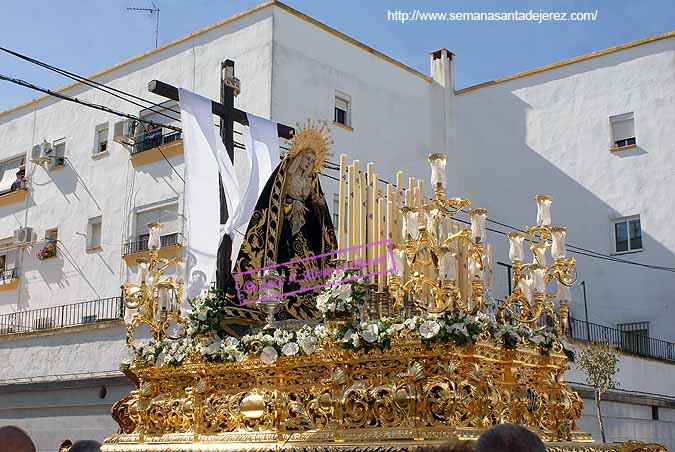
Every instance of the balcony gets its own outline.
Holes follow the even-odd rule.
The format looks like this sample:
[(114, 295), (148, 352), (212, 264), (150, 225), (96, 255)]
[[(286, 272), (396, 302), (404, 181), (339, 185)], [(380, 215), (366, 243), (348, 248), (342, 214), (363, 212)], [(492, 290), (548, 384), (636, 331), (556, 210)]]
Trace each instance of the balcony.
[(0, 315), (0, 336), (25, 333), (33, 333), (37, 332), (117, 320), (124, 319), (124, 305), (120, 296), (71, 304), (18, 312), (9, 314)]
[(18, 271), (15, 267), (11, 269), (7, 269), (0, 271), (0, 292), (15, 290), (18, 286), (19, 282)]
[[(608, 342), (615, 348), (620, 351), (633, 354), (638, 356), (668, 361), (675, 361), (675, 344), (670, 342), (649, 337), (638, 332), (643, 330), (632, 331), (617, 329), (577, 319), (570, 318), (569, 327), (567, 334), (572, 339), (583, 341), (601, 343)], [(642, 324), (648, 322), (639, 322)]]
[[(131, 266), (136, 265), (136, 259), (149, 258), (148, 238), (144, 238), (136, 241), (129, 242), (123, 245), (123, 257), (127, 264)], [(172, 233), (160, 237), (160, 249), (158, 254), (160, 258), (166, 258), (179, 257), (181, 246), (181, 233)]]
[(25, 201), (27, 194), (27, 189), (26, 180), (24, 179), (19, 185), (18, 187), (13, 186), (12, 188), (6, 190), (0, 191), (0, 207), (3, 207)]
[(136, 167), (149, 164), (150, 163), (179, 155), (183, 153), (182, 132), (171, 131), (168, 133), (162, 133), (164, 129), (158, 127), (158, 129), (136, 136), (134, 143), (130, 151), (130, 158), (133, 166)]

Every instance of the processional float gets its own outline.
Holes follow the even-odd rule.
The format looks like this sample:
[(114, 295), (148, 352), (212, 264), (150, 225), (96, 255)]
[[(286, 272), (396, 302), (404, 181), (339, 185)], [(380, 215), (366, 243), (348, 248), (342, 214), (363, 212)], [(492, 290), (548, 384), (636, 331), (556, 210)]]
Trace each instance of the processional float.
[[(316, 304), (321, 316), (316, 322), (276, 321), (282, 298), (275, 280), (288, 276), (276, 271), (261, 272), (257, 305), (266, 321), (237, 338), (207, 319), (214, 318), (221, 302), (216, 291), (192, 300), (193, 311), (185, 318), (177, 308), (183, 289), (183, 263), (159, 258), (159, 225), (150, 225), (150, 259), (142, 263), (138, 282), (123, 285), (128, 317), (128, 342), (133, 353), (123, 368), (138, 387), (112, 407), (120, 431), (105, 441), (102, 451), (398, 451), (472, 440), (496, 423), (518, 423), (537, 433), (551, 451), (661, 451), (665, 448), (631, 441), (620, 444), (597, 444), (574, 424), (581, 414), (583, 400), (562, 381), (572, 355), (563, 345), (568, 315), (569, 288), (576, 280), (575, 259), (565, 255), (566, 228), (551, 226), (551, 196), (537, 196), (537, 225), (509, 235), (514, 291), (500, 304), (491, 297), (491, 247), (486, 238), (486, 209), (470, 208), (470, 200), (445, 197), (445, 154), (430, 154), (432, 197), (426, 197), (423, 182), (410, 178), (405, 189), (402, 172), (395, 175), (396, 184), (381, 185), (371, 163), (362, 172), (358, 160), (348, 164), (346, 155), (340, 156), (338, 243), (333, 272), (321, 274), (323, 288), (316, 289)], [(295, 134), (327, 141), (323, 129), (310, 125)], [(133, 332), (142, 323), (150, 325), (151, 341), (140, 343)], [(164, 275), (171, 265), (178, 266), (177, 276)]]

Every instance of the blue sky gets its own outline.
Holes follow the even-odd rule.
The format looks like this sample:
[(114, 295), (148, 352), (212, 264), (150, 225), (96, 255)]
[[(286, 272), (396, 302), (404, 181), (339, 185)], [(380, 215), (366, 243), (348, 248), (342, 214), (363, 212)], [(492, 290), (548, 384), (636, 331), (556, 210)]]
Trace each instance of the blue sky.
[[(466, 1), (342, 0), (333, 2), (312, 0), (285, 0), (288, 5), (424, 73), (428, 73), (428, 52), (444, 46), (456, 54), (456, 87), (461, 88), (524, 70), (675, 29), (675, 4), (672, 0), (616, 1), (605, 0), (535, 1)], [(0, 22), (0, 44), (80, 74), (89, 75), (154, 47), (154, 19), (146, 13), (126, 12), (128, 6), (149, 7), (151, 0), (37, 0), (29, 1), (3, 0)], [(160, 8), (160, 45), (260, 3), (260, 0), (154, 0)], [(570, 12), (598, 11), (597, 21), (532, 23), (518, 22), (474, 22), (400, 23), (387, 20), (387, 10), (411, 10), (416, 8), (427, 11), (452, 12), (476, 11), (495, 12), (518, 10)], [(0, 73), (24, 79), (49, 88), (57, 88), (68, 83), (66, 79), (3, 54), (0, 58)], [(37, 93), (0, 81), (0, 111), (37, 97)]]

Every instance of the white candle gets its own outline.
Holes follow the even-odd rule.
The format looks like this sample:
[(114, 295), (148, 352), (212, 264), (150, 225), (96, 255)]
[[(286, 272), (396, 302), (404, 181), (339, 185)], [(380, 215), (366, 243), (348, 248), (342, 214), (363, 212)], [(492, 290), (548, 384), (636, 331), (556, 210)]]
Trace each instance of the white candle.
[(545, 293), (546, 289), (545, 274), (546, 270), (543, 268), (537, 268), (532, 270), (532, 278), (533, 284), (532, 282), (534, 292), (541, 293)]
[(556, 298), (559, 302), (562, 301), (570, 302), (572, 300), (570, 291), (569, 287), (557, 281), (557, 285)]
[(552, 233), (552, 239), (551, 256), (555, 259), (565, 258), (566, 254), (566, 247), (565, 243), (566, 239), (566, 232), (565, 228), (555, 228)]
[(180, 284), (184, 283), (185, 279), (186, 264), (183, 260), (179, 260), (176, 264), (176, 283)]
[(451, 281), (457, 279), (457, 262), (456, 253), (449, 252), (445, 252), (442, 256), (439, 265), (439, 270), (440, 276), (442, 281)]
[(443, 155), (443, 157), (435, 158), (432, 160), (430, 160), (431, 170), (431, 182), (433, 187), (438, 187), (445, 188), (446, 184), (446, 176), (445, 172), (446, 166), (446, 159)]
[(470, 279), (475, 280), (483, 280), (484, 270), (480, 258), (475, 258), (470, 255), (468, 262), (468, 268)]
[(487, 211), (486, 209), (470, 209), (469, 213), (471, 221), (471, 232), (472, 238), (475, 243), (481, 243), (485, 241), (485, 223), (486, 219)]
[(147, 282), (148, 277), (149, 273), (149, 263), (145, 262), (140, 262), (138, 265), (138, 274), (139, 280), (138, 284), (141, 285)]
[(544, 246), (533, 247), (532, 251), (535, 259), (533, 262), (542, 266), (546, 266), (547, 264), (546, 253), (547, 248), (548, 247)]
[(149, 225), (148, 224), (149, 229), (149, 233), (148, 246), (149, 249), (156, 250), (160, 249), (160, 231), (163, 225), (158, 223), (154, 223)]
[(400, 249), (394, 249), (393, 253), (395, 261), (395, 272), (398, 277), (403, 277), (405, 269), (406, 259), (406, 255), (404, 250)]
[(338, 211), (337, 240), (338, 238), (338, 249), (341, 250), (345, 248), (345, 207), (347, 192), (346, 194), (347, 186), (347, 154), (340, 154), (340, 175), (339, 188)]
[(523, 262), (524, 258), (524, 254), (523, 243), (525, 239), (524, 235), (517, 233), (512, 232), (507, 234), (510, 246), (509, 251), (509, 256), (511, 261), (514, 262), (514, 261)]
[(552, 198), (547, 195), (539, 195), (535, 197), (537, 204), (538, 211), (537, 212), (537, 226), (549, 226), (551, 223), (551, 210)]
[(355, 170), (353, 165), (349, 165), (347, 169), (348, 179), (347, 217), (347, 225), (346, 229), (347, 239), (347, 245), (350, 250), (347, 254), (347, 259), (351, 261), (354, 259), (355, 255), (353, 248), (355, 245), (356, 232), (354, 227), (355, 205), (357, 195), (355, 192)]
[(406, 192), (406, 206), (411, 207), (414, 205), (415, 199), (414, 195), (415, 185), (415, 178), (413, 177), (409, 177), (408, 180), (408, 188)]
[(159, 291), (159, 307), (161, 311), (171, 310), (170, 309), (169, 293), (168, 288), (162, 287)]
[(533, 298), (533, 283), (531, 278), (528, 277), (520, 280), (517, 287), (521, 290), (528, 303), (531, 303)]
[(416, 211), (408, 211), (407, 214), (407, 221), (406, 219), (407, 227), (407, 233), (413, 239), (417, 239), (419, 235), (419, 213)]
[(359, 223), (359, 246), (361, 247), (359, 251), (360, 258), (363, 262), (367, 260), (367, 249), (366, 245), (368, 241), (367, 234), (367, 187), (366, 174), (362, 172), (359, 175), (359, 210), (360, 210), (358, 219)]

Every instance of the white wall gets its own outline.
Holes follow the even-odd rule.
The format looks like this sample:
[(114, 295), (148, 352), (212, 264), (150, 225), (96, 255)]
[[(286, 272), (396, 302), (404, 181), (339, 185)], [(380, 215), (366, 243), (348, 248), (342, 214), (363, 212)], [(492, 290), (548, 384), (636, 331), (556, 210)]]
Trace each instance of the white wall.
[[(675, 215), (671, 208), (673, 168), (671, 151), (675, 140), (675, 80), (672, 75), (675, 69), (675, 39), (671, 38), (457, 95), (458, 170), (462, 195), (489, 209), (489, 216), (513, 226), (533, 225), (537, 208), (531, 198), (537, 193), (553, 194), (553, 223), (569, 226), (568, 243), (607, 254), (612, 250), (610, 218), (637, 214), (641, 216), (644, 252), (620, 256), (625, 259), (671, 267), (675, 266), (675, 239), (671, 228)], [(671, 273), (604, 261), (577, 255), (579, 281), (586, 280), (590, 321), (611, 326), (625, 322), (651, 321), (651, 336), (675, 341), (673, 296), (675, 281)], [(616, 154), (610, 153), (609, 116), (634, 111), (638, 148), (634, 150)], [(492, 240), (496, 247), (495, 261), (507, 261), (507, 239), (493, 234)], [(580, 288), (575, 288), (571, 315), (583, 319), (583, 302)], [(500, 297), (505, 293), (506, 271), (499, 268), (494, 273)]]
[[(416, 75), (294, 16), (285, 10), (274, 8), (275, 28), (272, 103), (272, 116), (274, 120), (292, 125), (307, 118), (328, 120), (335, 143), (332, 161), (338, 162), (340, 153), (347, 153), (350, 159), (359, 159), (363, 171), (369, 161), (375, 162), (375, 171), (384, 179), (394, 183), (396, 171), (404, 170), (406, 184), (408, 175), (427, 178), (430, 171), (425, 157), (431, 152), (446, 152), (445, 133), (448, 124), (442, 112), (444, 89), (437, 83)], [(332, 125), (334, 114), (334, 98), (336, 90), (348, 94), (352, 100), (352, 132)], [(333, 209), (333, 193), (337, 193), (337, 184), (327, 178), (322, 178), (321, 182), (330, 208)], [(338, 172), (328, 171), (332, 176), (339, 177)]]
[[(113, 124), (119, 117), (50, 98), (37, 104), (0, 117), (0, 160), (26, 152), (34, 143), (66, 137), (66, 168), (50, 173), (31, 163), (27, 163), (27, 172), (32, 181), (27, 203), (0, 208), (0, 238), (7, 237), (20, 225), (29, 225), (42, 238), (46, 229), (59, 226), (59, 258), (41, 261), (34, 258), (38, 248), (24, 250), (19, 289), (0, 293), (0, 314), (120, 295), (120, 282), (126, 278), (127, 271), (121, 257), (121, 248), (133, 232), (133, 213), (135, 208), (169, 199), (182, 197), (183, 183), (164, 160), (136, 168), (130, 164), (128, 150), (112, 141)], [(100, 77), (98, 81), (157, 102), (166, 100), (147, 91), (147, 83), (153, 79), (188, 88), (215, 99), (219, 97), (220, 63), (228, 58), (236, 61), (236, 73), (244, 82), (244, 89), (236, 104), (259, 115), (270, 116), (272, 33), (272, 10), (267, 8), (182, 43), (141, 59)], [(136, 115), (141, 108), (81, 85), (69, 90), (66, 94)], [(85, 253), (87, 219), (99, 215), (103, 217), (103, 251)], [(108, 120), (110, 130), (109, 155), (98, 159), (91, 159), (96, 125)], [(178, 173), (182, 174), (182, 155), (171, 159)]]

